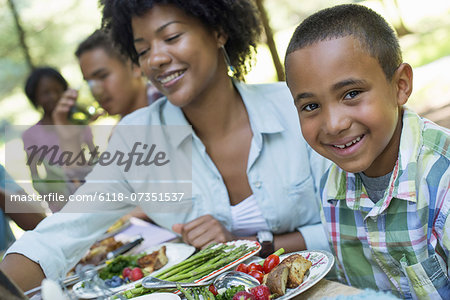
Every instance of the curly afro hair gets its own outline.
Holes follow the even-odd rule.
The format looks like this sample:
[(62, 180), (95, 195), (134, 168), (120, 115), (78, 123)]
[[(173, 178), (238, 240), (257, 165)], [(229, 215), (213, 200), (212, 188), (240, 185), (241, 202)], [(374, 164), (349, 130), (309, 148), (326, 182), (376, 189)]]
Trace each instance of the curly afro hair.
[(234, 77), (240, 80), (244, 80), (244, 75), (249, 71), (250, 65), (249, 63), (256, 52), (256, 45), (259, 40), (262, 29), (258, 12), (251, 0), (216, 0), (212, 1), (192, 0), (100, 0), (100, 6), (103, 7), (102, 28), (110, 30), (113, 41), (118, 45), (122, 52), (130, 57), (134, 63), (138, 63), (138, 56), (134, 46), (131, 22), (132, 17), (137, 16), (142, 16), (155, 5), (162, 4), (171, 4), (177, 6), (187, 14), (199, 19), (204, 24), (206, 28), (223, 32), (228, 38), (225, 47), (232, 65), (235, 69)]

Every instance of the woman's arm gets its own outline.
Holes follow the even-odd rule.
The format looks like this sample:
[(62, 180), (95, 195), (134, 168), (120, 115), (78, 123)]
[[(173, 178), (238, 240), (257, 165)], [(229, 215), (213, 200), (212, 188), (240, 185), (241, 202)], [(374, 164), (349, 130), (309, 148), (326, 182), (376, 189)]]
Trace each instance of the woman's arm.
[[(306, 245), (301, 232), (296, 231), (294, 232), (286, 233), (284, 234), (274, 235), (274, 247), (275, 251), (281, 248), (283, 248), (285, 251), (287, 253), (299, 251), (306, 250)], [(256, 236), (249, 236), (245, 237), (236, 237), (240, 240), (246, 239), (244, 240), (252, 240), (256, 241), (257, 240)]]
[[(184, 242), (198, 248), (203, 248), (214, 242), (226, 242), (234, 240), (240, 240), (244, 239), (256, 241), (256, 236), (237, 237), (230, 232), (216, 219), (210, 215), (205, 215), (185, 224), (175, 224), (172, 228), (175, 232), (181, 234)], [(275, 249), (284, 248), (286, 252), (291, 252), (305, 250), (306, 246), (305, 242), (301, 233), (297, 231), (278, 235), (274, 235), (274, 245)]]
[[(46, 216), (44, 209), (40, 206), (39, 202), (10, 202), (7, 206), (6, 203), (7, 200), (10, 195), (0, 188), (0, 207), (5, 214), (9, 216), (21, 229), (26, 230), (31, 230), (35, 228), (39, 222), (43, 220)], [(24, 196), (28, 195), (22, 190), (15, 193), (15, 195)], [(23, 213), (11, 213), (10, 211), (16, 212), (17, 211), (23, 211)]]

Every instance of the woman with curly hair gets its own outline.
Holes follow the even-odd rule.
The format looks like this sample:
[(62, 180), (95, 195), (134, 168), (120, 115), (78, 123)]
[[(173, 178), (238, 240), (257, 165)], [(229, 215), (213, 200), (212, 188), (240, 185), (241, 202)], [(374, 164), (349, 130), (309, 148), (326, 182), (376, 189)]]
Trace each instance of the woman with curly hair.
[[(143, 209), (155, 223), (180, 233), (186, 243), (202, 248), (213, 242), (225, 242), (238, 239), (256, 239), (265, 235), (265, 251), (283, 247), (288, 251), (327, 248), (327, 241), (319, 219), (315, 186), (320, 176), (320, 166), (325, 164), (324, 160), (313, 155), (302, 138), (296, 110), (285, 83), (250, 85), (243, 82), (260, 34), (259, 15), (250, 0), (195, 1), (103, 0), (103, 26), (111, 31), (113, 39), (126, 55), (138, 64), (151, 82), (166, 97), (123, 118), (120, 125), (191, 125), (192, 155), (192, 209), (187, 213), (157, 213), (150, 203), (141, 205)], [(11, 247), (2, 266), (11, 265), (7, 273), (23, 287), (31, 282), (13, 274), (14, 262), (25, 257), (40, 264), (40, 275), (54, 278), (77, 262), (83, 252), (110, 224), (137, 204), (130, 202), (104, 208), (115, 213), (103, 214), (82, 214), (72, 217), (53, 215), (32, 233), (27, 233)], [(129, 179), (129, 174), (117, 171), (118, 167), (110, 172), (116, 172), (126, 184), (110, 186), (112, 192), (139, 193), (140, 183)], [(92, 194), (105, 191), (94, 185), (85, 184), (76, 192), (80, 194)], [(37, 236), (49, 239), (59, 233), (60, 240), (52, 239), (52, 244), (38, 243)], [(56, 229), (57, 222), (74, 225)], [(99, 174), (101, 167), (97, 166), (90, 176)]]

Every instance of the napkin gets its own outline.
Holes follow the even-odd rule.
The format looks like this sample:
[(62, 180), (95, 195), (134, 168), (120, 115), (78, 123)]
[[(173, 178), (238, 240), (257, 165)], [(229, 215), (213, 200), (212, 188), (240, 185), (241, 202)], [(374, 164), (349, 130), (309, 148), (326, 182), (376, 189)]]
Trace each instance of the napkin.
[(132, 217), (130, 220), (131, 225), (120, 233), (115, 236), (116, 240), (129, 240), (138, 236), (142, 236), (144, 240), (139, 246), (133, 249), (133, 252), (136, 253), (144, 251), (152, 246), (160, 244), (176, 238), (176, 234), (166, 229), (148, 222), (142, 220), (138, 218)]
[(54, 281), (48, 279), (44, 279), (42, 282), (41, 287), (41, 296), (42, 300), (68, 300), (68, 298), (64, 293), (59, 284)]

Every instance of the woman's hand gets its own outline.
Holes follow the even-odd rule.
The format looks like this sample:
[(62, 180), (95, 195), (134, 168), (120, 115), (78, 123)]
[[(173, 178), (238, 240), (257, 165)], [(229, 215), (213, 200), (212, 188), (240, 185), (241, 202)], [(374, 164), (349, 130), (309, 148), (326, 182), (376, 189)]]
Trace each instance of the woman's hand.
[(172, 227), (173, 231), (181, 235), (184, 242), (193, 246), (197, 248), (201, 249), (214, 242), (221, 243), (231, 241), (237, 238), (230, 232), (216, 219), (210, 215), (205, 215), (184, 224), (174, 224)]
[(69, 112), (71, 108), (75, 105), (78, 95), (77, 91), (73, 89), (67, 89), (63, 94), (61, 98), (58, 102), (55, 108), (52, 113), (52, 118), (55, 125), (69, 125), (71, 124), (68, 118)]

